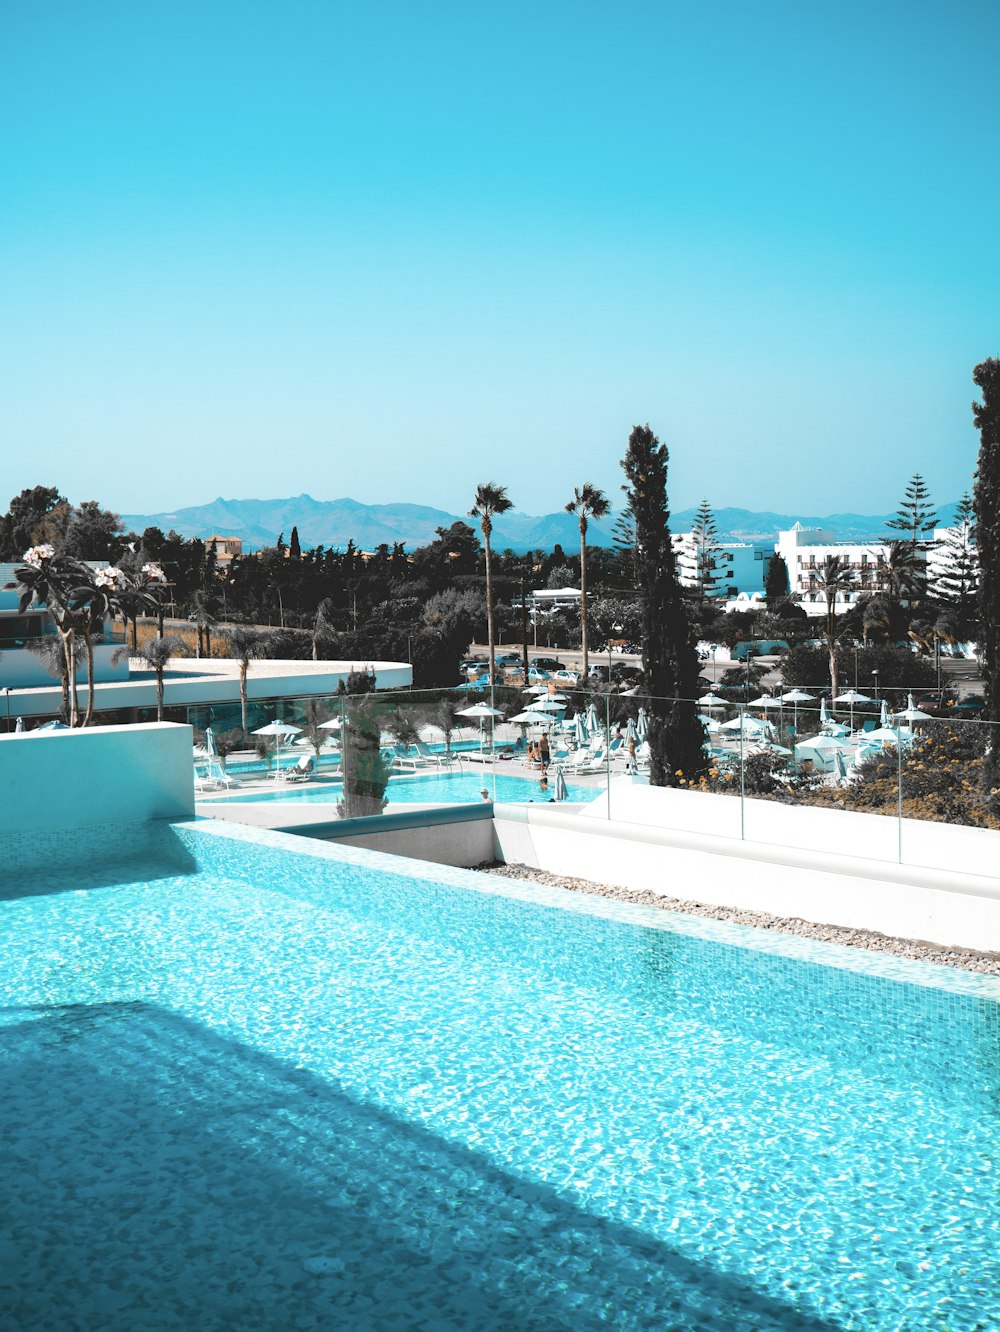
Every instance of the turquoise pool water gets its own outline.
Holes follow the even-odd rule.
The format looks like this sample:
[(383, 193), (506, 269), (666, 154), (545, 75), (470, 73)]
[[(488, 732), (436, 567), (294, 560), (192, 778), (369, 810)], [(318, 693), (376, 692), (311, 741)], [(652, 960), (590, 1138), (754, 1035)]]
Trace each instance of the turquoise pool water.
[[(482, 788), (489, 790), (490, 798), (502, 802), (547, 801), (553, 797), (554, 778), (550, 775), (550, 785), (547, 793), (540, 792), (538, 778), (529, 779), (498, 773), (495, 778), (495, 797), (493, 768), (458, 773), (434, 773), (418, 777), (392, 775), (386, 793), (390, 804), (443, 802), (448, 803), (472, 803), (480, 801)], [(329, 803), (340, 799), (341, 789), (338, 782), (316, 787), (298, 787), (283, 785), (279, 789), (258, 794), (248, 793), (225, 798), (247, 802), (267, 801), (305, 803)], [(577, 787), (567, 783), (567, 803), (579, 803), (593, 800), (600, 793), (598, 788)]]
[(858, 1329), (867, 1332), (994, 1329), (1000, 1324), (1000, 1069), (996, 988), (920, 967), (476, 876), (240, 829), (187, 825), (159, 833), (119, 863), (43, 869), (7, 884), (0, 910), (0, 1319), (2, 1327), (466, 1329)]

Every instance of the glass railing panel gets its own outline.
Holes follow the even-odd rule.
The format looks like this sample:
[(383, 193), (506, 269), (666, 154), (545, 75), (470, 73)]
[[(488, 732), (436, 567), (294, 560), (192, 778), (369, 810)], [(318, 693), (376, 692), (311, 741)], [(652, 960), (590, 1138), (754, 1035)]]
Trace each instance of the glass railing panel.
[(996, 725), (977, 719), (962, 718), (946, 705), (920, 717), (920, 707), (906, 720), (907, 736), (902, 745), (901, 858), (905, 864), (996, 878), (1000, 855), (1000, 768)]

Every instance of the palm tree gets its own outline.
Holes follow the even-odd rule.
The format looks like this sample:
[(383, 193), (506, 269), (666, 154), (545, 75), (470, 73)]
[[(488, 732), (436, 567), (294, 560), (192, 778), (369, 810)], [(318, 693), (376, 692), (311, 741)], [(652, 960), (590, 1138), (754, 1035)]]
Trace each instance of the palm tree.
[(225, 631), (225, 638), (229, 645), (231, 655), (239, 662), (239, 670), (241, 705), (241, 721), (244, 737), (248, 733), (247, 705), (247, 677), (251, 661), (266, 657), (270, 646), (271, 635), (244, 625), (235, 625)]
[(836, 698), (838, 691), (836, 650), (838, 642), (844, 631), (844, 625), (838, 625), (837, 614), (837, 600), (840, 594), (849, 590), (854, 585), (854, 576), (847, 558), (836, 555), (828, 555), (817, 571), (815, 587), (824, 594), (826, 605), (824, 620), (824, 638), (828, 653), (831, 684), (831, 698)]
[(165, 636), (159, 635), (145, 640), (140, 649), (140, 655), (155, 674), (157, 693), (157, 721), (163, 721), (164, 672), (171, 659), (184, 645), (180, 638), (171, 635)]
[(312, 657), (314, 661), (319, 659), (319, 644), (328, 642), (335, 632), (336, 608), (332, 597), (326, 597), (321, 600), (317, 608), (312, 635)]
[(479, 517), (484, 541), (489, 655), (489, 678), (491, 685), (495, 678), (495, 647), (493, 593), (492, 588), (492, 559), (491, 538), (493, 527), (493, 517), (514, 507), (504, 487), (491, 482), (477, 485), (475, 501), (467, 516)]
[(589, 673), (588, 656), (586, 558), (586, 536), (589, 518), (604, 519), (610, 512), (610, 503), (603, 491), (586, 482), (581, 488), (574, 488), (573, 499), (565, 505), (566, 512), (578, 515), (581, 547), (580, 559), (582, 675), (585, 680)]
[(68, 722), (71, 729), (80, 725), (76, 672), (77, 668), (76, 643), (78, 633), (85, 630), (87, 622), (71, 605), (91, 583), (91, 571), (87, 566), (68, 556), (57, 556), (51, 544), (42, 544), (29, 549), (24, 556), (24, 565), (14, 570), (14, 581), (10, 586), (19, 591), (19, 613), (23, 615), (32, 603), (44, 605), (48, 611), (58, 634), (63, 654), (68, 691)]
[(217, 626), (218, 622), (213, 612), (213, 603), (214, 599), (209, 592), (200, 588), (195, 590), (192, 596), (192, 605), (191, 618), (195, 621), (198, 638), (198, 653), (200, 657), (203, 643), (206, 657), (211, 657), (211, 631)]

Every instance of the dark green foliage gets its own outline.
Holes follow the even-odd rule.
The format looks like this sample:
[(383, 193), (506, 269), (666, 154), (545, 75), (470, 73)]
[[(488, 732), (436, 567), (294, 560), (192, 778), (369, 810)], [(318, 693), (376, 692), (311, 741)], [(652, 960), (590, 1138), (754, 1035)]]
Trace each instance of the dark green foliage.
[(297, 561), (301, 558), (301, 549), (298, 531), (296, 526), (293, 526), (291, 533), (288, 551), (288, 557), (290, 560)]
[(45, 517), (57, 507), (66, 505), (67, 501), (55, 487), (34, 486), (23, 490), (11, 500), (8, 512), (0, 518), (0, 561), (11, 562), (19, 561), (27, 549), (36, 544), (35, 532)]
[[(860, 692), (872, 697), (875, 687), (874, 670), (878, 669), (878, 691), (880, 697), (888, 695), (897, 704), (903, 691), (930, 689), (935, 686), (936, 678), (933, 663), (916, 655), (908, 649), (885, 644), (857, 648), (857, 679)], [(785, 688), (798, 687), (818, 694), (829, 686), (829, 655), (827, 649), (802, 644), (792, 647), (781, 659), (782, 682)], [(853, 687), (855, 676), (855, 650), (844, 646), (837, 648), (837, 673), (845, 687)]]
[(338, 694), (345, 696), (347, 726), (342, 730), (343, 780), (343, 798), (337, 807), (343, 819), (381, 814), (385, 804), (385, 791), (389, 781), (390, 767), (381, 757), (381, 735), (383, 719), (383, 708), (374, 692), (375, 682), (372, 672), (351, 672), (338, 688)]
[(629, 484), (625, 489), (636, 526), (639, 591), (642, 604), (644, 673), (643, 692), (649, 695), (650, 782), (654, 785), (677, 785), (705, 770), (704, 735), (693, 700), (698, 696), (699, 669), (685, 602), (679, 583), (668, 524), (667, 477), (668, 452), (647, 425), (634, 427), (622, 465)]
[(768, 560), (764, 586), (766, 600), (769, 608), (773, 609), (788, 596), (790, 586), (787, 565), (783, 557), (777, 553)]
[(934, 589), (935, 598), (948, 606), (955, 618), (957, 636), (960, 640), (973, 636), (976, 631), (976, 601), (979, 578), (979, 569), (974, 506), (971, 496), (964, 494), (958, 506), (954, 523), (945, 538), (942, 563)]
[(917, 473), (911, 478), (894, 518), (888, 521), (887, 526), (904, 534), (904, 539), (914, 552), (926, 548), (928, 535), (932, 533), (936, 523), (936, 508), (930, 501), (930, 493), (921, 475)]
[(721, 564), (719, 554), (720, 550), (714, 514), (707, 500), (702, 500), (696, 513), (691, 532), (692, 554), (686, 558), (686, 571), (693, 584), (696, 594), (701, 601), (717, 597), (723, 576), (719, 571)]
[(974, 422), (980, 433), (980, 445), (974, 492), (974, 502), (980, 569), (978, 596), (979, 630), (979, 649), (985, 684), (985, 717), (994, 722), (1000, 721), (1000, 359), (991, 358), (975, 366), (973, 380), (982, 393), (982, 403), (973, 403)]

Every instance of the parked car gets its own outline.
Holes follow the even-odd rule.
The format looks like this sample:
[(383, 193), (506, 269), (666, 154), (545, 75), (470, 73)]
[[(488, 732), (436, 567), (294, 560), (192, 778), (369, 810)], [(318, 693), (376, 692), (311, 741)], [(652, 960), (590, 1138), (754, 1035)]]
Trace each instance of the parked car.
[(531, 658), (530, 665), (549, 672), (566, 669), (566, 665), (562, 661), (553, 658), (536, 656)]
[(950, 711), (960, 715), (971, 716), (977, 716), (985, 706), (985, 698), (981, 695), (969, 695), (955, 703)]
[(553, 678), (562, 683), (576, 685), (579, 680), (579, 673), (571, 669), (553, 671)]
[(541, 682), (549, 680), (551, 677), (548, 672), (542, 670), (535, 666), (530, 666), (528, 675), (529, 682)]

